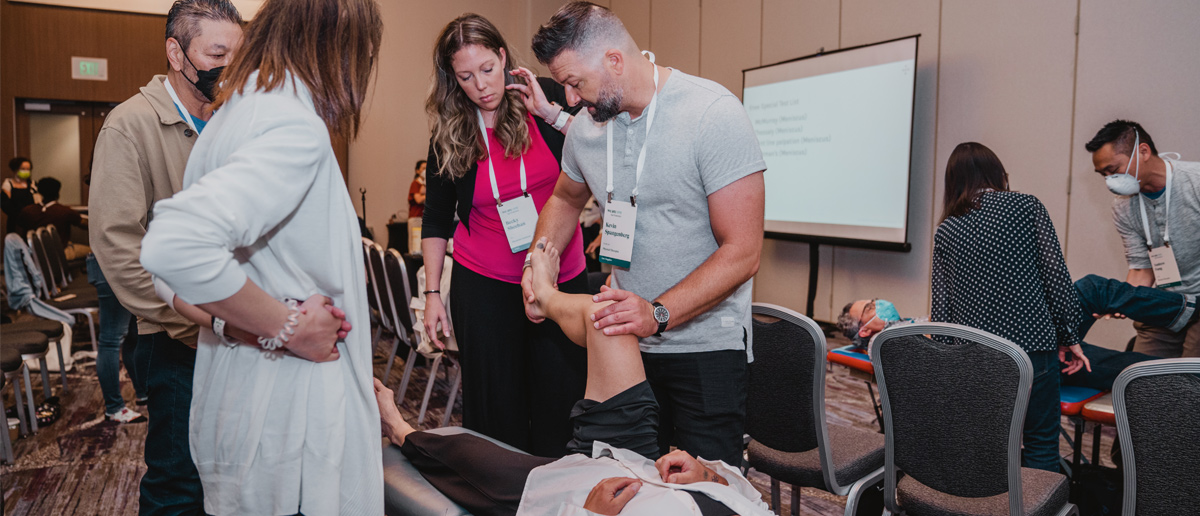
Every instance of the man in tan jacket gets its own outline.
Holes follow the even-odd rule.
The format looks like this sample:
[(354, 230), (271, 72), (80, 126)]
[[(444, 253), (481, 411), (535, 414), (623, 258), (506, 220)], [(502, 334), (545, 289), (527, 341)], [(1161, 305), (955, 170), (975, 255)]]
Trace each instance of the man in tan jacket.
[(202, 486), (189, 449), (189, 414), (198, 327), (175, 312), (156, 296), (152, 278), (140, 265), (141, 241), (149, 224), (154, 203), (179, 191), (190, 151), (212, 113), (210, 109), (217, 77), (242, 42), (241, 16), (229, 0), (177, 0), (167, 16), (165, 50), (170, 65), (166, 74), (153, 77), (137, 94), (112, 110), (99, 134), (94, 157), (90, 202), (90, 239), (97, 262), (121, 304), (138, 317), (138, 344), (134, 354), (139, 376), (146, 378), (149, 424), (145, 446), (146, 472), (140, 483), (140, 514), (204, 514)]

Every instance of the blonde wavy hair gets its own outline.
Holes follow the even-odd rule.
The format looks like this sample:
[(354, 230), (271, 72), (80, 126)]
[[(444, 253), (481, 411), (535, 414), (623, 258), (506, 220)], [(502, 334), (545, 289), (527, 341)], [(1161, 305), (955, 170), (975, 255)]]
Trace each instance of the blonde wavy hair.
[[(479, 131), (475, 111), (477, 107), (459, 85), (452, 65), (455, 54), (460, 50), (472, 45), (479, 45), (498, 54), (502, 48), (507, 57), (503, 72), (507, 82), (511, 76), (509, 72), (517, 68), (515, 57), (497, 28), (481, 15), (467, 13), (450, 22), (439, 35), (434, 49), (435, 81), (426, 104), (426, 110), (431, 120), (433, 145), (439, 161), (439, 174), (445, 174), (454, 179), (462, 177), (473, 165), (487, 156), (486, 148)], [(494, 133), (505, 149), (505, 156), (509, 158), (520, 156), (532, 146), (526, 121), (527, 113), (518, 91), (506, 90), (496, 111)]]

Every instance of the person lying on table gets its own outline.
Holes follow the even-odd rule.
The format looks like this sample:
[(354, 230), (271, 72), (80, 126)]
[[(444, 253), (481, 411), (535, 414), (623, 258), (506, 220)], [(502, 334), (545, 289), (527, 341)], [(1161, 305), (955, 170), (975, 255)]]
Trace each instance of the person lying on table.
[(560, 459), (544, 458), (511, 451), (470, 434), (441, 435), (417, 431), (405, 422), (395, 405), (393, 392), (376, 379), (375, 387), (384, 433), (435, 488), (475, 515), (649, 514), (771, 515), (756, 489), (732, 466), (720, 461), (707, 461), (680, 450), (658, 457), (657, 432), (659, 406), (647, 382), (636, 337), (631, 335), (607, 336), (590, 324), (590, 315), (611, 302), (593, 303), (588, 295), (562, 293), (554, 288), (559, 266), (559, 251), (544, 238), (536, 242), (531, 258), (538, 310), (558, 324), (572, 341), (588, 349), (588, 366), (585, 396), (572, 410), (573, 438), (567, 447), (573, 454)]
[[(1092, 317), (1083, 317), (1079, 329), (1080, 338), (1084, 337), (1096, 319), (1113, 317), (1133, 319), (1149, 325), (1167, 327), (1177, 324), (1181, 326), (1197, 316), (1193, 301), (1181, 295), (1146, 287), (1133, 287), (1126, 283), (1090, 275), (1074, 283), (1080, 298), (1104, 302), (1083, 303), (1083, 311), (1092, 312)], [(846, 304), (836, 323), (839, 330), (857, 346), (866, 348), (876, 335), (885, 329), (901, 325), (929, 322), (928, 317), (902, 318), (892, 303), (882, 299), (862, 299)], [(1068, 367), (1063, 370), (1062, 385), (1086, 387), (1104, 391), (1111, 389), (1117, 375), (1129, 365), (1157, 358), (1143, 353), (1118, 351), (1085, 343), (1081, 347), (1091, 366), (1091, 371), (1078, 367)]]

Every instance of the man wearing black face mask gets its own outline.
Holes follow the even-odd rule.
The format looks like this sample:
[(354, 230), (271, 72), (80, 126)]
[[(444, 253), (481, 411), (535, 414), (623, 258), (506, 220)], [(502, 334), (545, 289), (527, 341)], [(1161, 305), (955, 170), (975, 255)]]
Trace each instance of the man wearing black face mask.
[(90, 203), (90, 238), (98, 267), (120, 304), (137, 316), (139, 337), (132, 365), (138, 377), (145, 378), (149, 421), (144, 453), (147, 469), (140, 484), (139, 514), (203, 514), (203, 492), (189, 448), (189, 414), (198, 329), (158, 298), (150, 275), (140, 264), (141, 243), (156, 201), (173, 196), (180, 188), (191, 149), (211, 116), (210, 106), (220, 69), (228, 63), (242, 41), (241, 16), (229, 0), (177, 0), (167, 15), (165, 47), (169, 68), (166, 74), (153, 77), (137, 94), (112, 110), (99, 134), (93, 161)]

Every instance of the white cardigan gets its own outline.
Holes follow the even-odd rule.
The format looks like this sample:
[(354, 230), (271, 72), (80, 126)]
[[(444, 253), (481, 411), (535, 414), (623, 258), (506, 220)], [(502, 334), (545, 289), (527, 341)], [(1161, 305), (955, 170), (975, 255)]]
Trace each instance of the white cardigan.
[(320, 364), (243, 345), (231, 348), (220, 344), (209, 328), (201, 330), (195, 369), (190, 424), (190, 448), (203, 483), (206, 513), (223, 514), (379, 515), (384, 509), (379, 415), (373, 392), (370, 329), (358, 222), (323, 121), (317, 116), (310, 96), (301, 82), (288, 80), (283, 87), (268, 93), (253, 91), (257, 73), (250, 77), (243, 95), (234, 95), (209, 122), (190, 155), (181, 192), (156, 204), (141, 255), (143, 267), (169, 284), (181, 299), (193, 304), (221, 301), (235, 294), (249, 278), (275, 298), (304, 299), (321, 292), (344, 310), (354, 329), (339, 345), (340, 360)]

